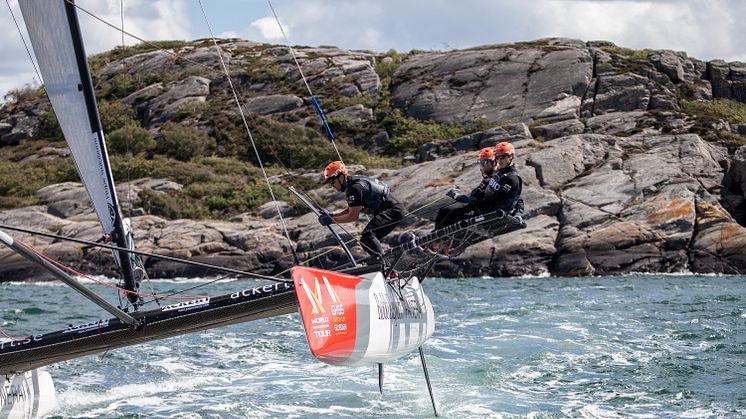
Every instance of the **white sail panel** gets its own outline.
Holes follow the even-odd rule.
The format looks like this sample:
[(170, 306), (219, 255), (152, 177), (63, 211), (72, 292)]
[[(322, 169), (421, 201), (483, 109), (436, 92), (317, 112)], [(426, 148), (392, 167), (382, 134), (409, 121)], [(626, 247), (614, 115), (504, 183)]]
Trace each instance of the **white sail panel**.
[(107, 154), (89, 76), (82, 43), (74, 41), (70, 28), (71, 23), (77, 26), (77, 18), (73, 17), (75, 21), (71, 22), (65, 7), (75, 7), (67, 4), (64, 0), (53, 1), (45, 0), (26, 0), (19, 2), (43, 79), (43, 83), (73, 157), (82, 181), (86, 188), (102, 225), (105, 235), (114, 232), (117, 218), (118, 206)]

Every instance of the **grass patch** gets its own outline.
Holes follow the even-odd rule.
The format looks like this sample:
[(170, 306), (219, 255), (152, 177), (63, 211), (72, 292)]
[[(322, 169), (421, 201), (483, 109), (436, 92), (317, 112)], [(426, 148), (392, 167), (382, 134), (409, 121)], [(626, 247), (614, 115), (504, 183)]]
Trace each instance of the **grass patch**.
[(736, 101), (728, 99), (718, 99), (711, 101), (683, 100), (681, 104), (683, 110), (693, 116), (710, 121), (724, 120), (730, 123), (746, 123), (746, 104)]
[(8, 209), (40, 203), (39, 199), (34, 195), (37, 190), (51, 184), (72, 181), (80, 181), (71, 158), (61, 158), (51, 160), (38, 160), (23, 164), (9, 161), (0, 161), (0, 209)]
[(627, 48), (612, 46), (607, 46), (600, 49), (608, 53), (636, 59), (649, 59), (651, 52), (650, 50), (638, 50)]
[(31, 84), (26, 84), (24, 87), (16, 89), (12, 89), (4, 95), (4, 99), (7, 103), (14, 104), (21, 102), (33, 101), (44, 98), (46, 95), (44, 88), (30, 85)]

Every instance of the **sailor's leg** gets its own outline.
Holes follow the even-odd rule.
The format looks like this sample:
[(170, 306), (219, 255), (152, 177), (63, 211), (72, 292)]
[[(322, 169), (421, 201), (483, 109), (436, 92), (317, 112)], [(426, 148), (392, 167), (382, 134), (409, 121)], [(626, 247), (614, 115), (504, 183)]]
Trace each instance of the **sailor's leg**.
[(361, 239), (361, 243), (366, 251), (372, 255), (377, 255), (383, 252), (380, 240), (394, 230), (399, 223), (403, 220), (405, 212), (403, 205), (399, 204), (388, 209), (376, 214), (371, 221), (365, 228), (362, 233)]
[(363, 231), (361, 236), (360, 243), (365, 251), (372, 256), (376, 256), (381, 255), (383, 251), (380, 242), (373, 232), (369, 227), (374, 223), (370, 222)]
[(439, 229), (455, 223), (463, 219), (470, 217), (474, 209), (473, 204), (460, 204), (462, 203), (452, 205), (446, 208), (442, 208), (439, 212), (436, 218), (435, 229)]

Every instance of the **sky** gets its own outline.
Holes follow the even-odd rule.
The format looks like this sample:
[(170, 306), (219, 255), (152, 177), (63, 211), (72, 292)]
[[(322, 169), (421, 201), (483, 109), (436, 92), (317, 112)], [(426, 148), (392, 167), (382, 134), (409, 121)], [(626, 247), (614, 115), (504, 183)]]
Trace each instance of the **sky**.
[[(526, 41), (549, 37), (568, 37), (584, 40), (608, 40), (619, 46), (636, 49), (668, 49), (687, 52), (689, 56), (704, 60), (746, 61), (746, 0), (271, 0), (292, 45), (333, 45), (343, 48), (385, 52), (392, 49), (405, 53), (413, 49), (446, 51), (482, 45)], [(235, 37), (261, 42), (285, 44), (267, 0), (196, 0), (76, 0), (80, 7), (119, 27), (124, 16), (124, 29), (145, 40), (189, 40), (211, 37), (202, 9), (216, 37)], [(5, 35), (0, 47), (0, 100), (9, 90), (39, 83), (8, 7), (12, 10), (28, 43), (17, 0), (7, 0), (0, 4), (0, 27)], [(87, 54), (98, 53), (122, 44), (122, 33), (79, 11), (79, 18)], [(140, 42), (125, 35), (124, 43), (129, 46)]]

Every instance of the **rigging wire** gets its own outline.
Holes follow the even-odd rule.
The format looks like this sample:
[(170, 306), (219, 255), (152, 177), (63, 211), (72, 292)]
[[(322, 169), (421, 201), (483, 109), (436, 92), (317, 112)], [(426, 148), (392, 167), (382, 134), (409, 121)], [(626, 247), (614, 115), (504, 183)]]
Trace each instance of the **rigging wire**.
[(260, 168), (279, 217), (281, 222), (282, 227), (295, 261), (299, 263), (296, 252), (285, 221), (274, 193), (263, 163), (260, 156), (255, 142), (247, 121), (241, 102), (238, 97), (237, 93), (230, 74), (224, 60), (223, 55), (215, 37), (203, 6), (202, 0), (198, 0), (204, 18), (210, 32), (211, 38), (218, 54), (222, 67), (227, 79), (240, 114), (243, 123), (251, 143)]
[[(269, 189), (282, 223), (283, 229), (290, 244), (290, 248), (296, 263), (300, 264), (288, 232), (287, 227), (281, 213), (259, 155), (250, 130), (236, 93), (231, 79), (219, 48), (210, 27), (213, 43), (216, 47), (218, 51), (223, 69), (228, 78), (234, 98), (239, 105), (239, 111), (250, 138)], [(121, 29), (94, 14), (70, 0), (66, 0), (68, 3), (97, 20), (119, 31), (122, 35), (122, 43), (124, 47), (124, 36), (125, 34), (143, 43), (151, 46), (161, 51), (200, 67), (207, 69), (211, 72), (219, 70), (181, 56), (177, 53), (166, 49), (154, 43), (145, 40), (129, 32), (124, 29), (123, 12), (123, 2), (120, 2), (120, 9)], [(273, 7), (270, 0), (267, 0), (285, 40), (287, 46), (299, 71), (302, 79), (322, 120), (328, 133), (331, 134), (324, 118), (323, 114), (312, 92), (298, 60), (294, 50), (290, 44), (285, 32)], [(19, 33), (23, 41), (39, 80), (42, 79), (32, 57), (30, 51), (8, 2), (8, 0), (6, 2), (13, 18)], [(441, 199), (437, 199), (405, 214), (405, 219), (408, 217), (419, 217), (418, 212), (427, 207), (433, 205)], [(279, 158), (270, 144), (270, 148), (275, 158), (283, 167), (288, 175), (294, 180), (294, 176)], [(333, 251), (333, 249), (301, 262), (307, 263)], [(331, 142), (340, 160), (343, 160), (334, 140), (332, 133)], [(210, 26), (201, 1), (200, 5), (208, 27)], [(348, 235), (353, 236), (342, 225), (337, 226)], [(143, 252), (135, 252), (133, 253), (154, 257), (158, 257), (161, 255), (148, 255)], [(304, 193), (315, 205), (317, 203), (310, 194)], [(238, 274), (253, 276), (258, 275), (248, 272), (241, 272)], [(176, 260), (177, 262), (194, 264), (193, 262), (185, 260)], [(346, 244), (360, 241), (354, 238), (347, 241)], [(286, 257), (278, 257), (275, 261), (284, 259)], [(214, 266), (210, 267), (214, 269), (221, 269), (220, 267)], [(453, 204), (452, 203), (441, 206), (435, 209)], [(377, 228), (384, 228), (388, 225), (384, 225)], [(267, 277), (266, 279), (270, 278), (276, 280), (276, 278)], [(428, 213), (435, 210), (424, 212)]]
[(21, 241), (15, 240), (16, 243), (24, 247), (30, 251), (54, 265), (77, 276), (94, 282), (100, 285), (119, 290), (118, 291), (128, 294), (157, 298), (186, 299), (203, 298), (207, 296), (177, 296), (169, 297), (143, 293), (127, 290), (122, 288), (96, 279), (81, 273), (63, 264), (62, 264), (47, 256), (33, 247)]
[(186, 57), (183, 57), (177, 53), (152, 42), (148, 41), (121, 28), (120, 28), (96, 15), (75, 3), (74, 0), (65, 0), (65, 1), (84, 13), (112, 28), (137, 40), (144, 44), (148, 45), (162, 52), (169, 54), (177, 59), (181, 59), (194, 65), (205, 69), (211, 72), (219, 72), (219, 69), (210, 67), (206, 65)]
[(270, 0), (267, 0), (269, 6), (273, 14), (287, 46), (296, 65), (303, 81), (310, 95), (312, 103), (318, 114), (321, 120), (326, 133), (338, 156), (340, 161), (344, 162), (344, 161), (335, 142), (333, 134), (329, 126), (323, 111), (312, 91), (303, 72), (294, 50), (290, 44), (283, 27)]
[(269, 280), (275, 282), (288, 283), (292, 283), (292, 281), (270, 276), (204, 263), (170, 256), (151, 253), (137, 250), (133, 250), (116, 246), (63, 236), (23, 228), (4, 225), (0, 224), (0, 229), (4, 229), (18, 232), (50, 238), (63, 240), (91, 246), (114, 250), (165, 260), (211, 269), (217, 271), (256, 278)]
[(21, 29), (10, 5), (8, 0), (6, 0), (6, 3), (13, 20), (24, 45), (24, 46), (29, 57), (40, 84), (41, 86), (43, 82), (39, 70), (29, 48)]

